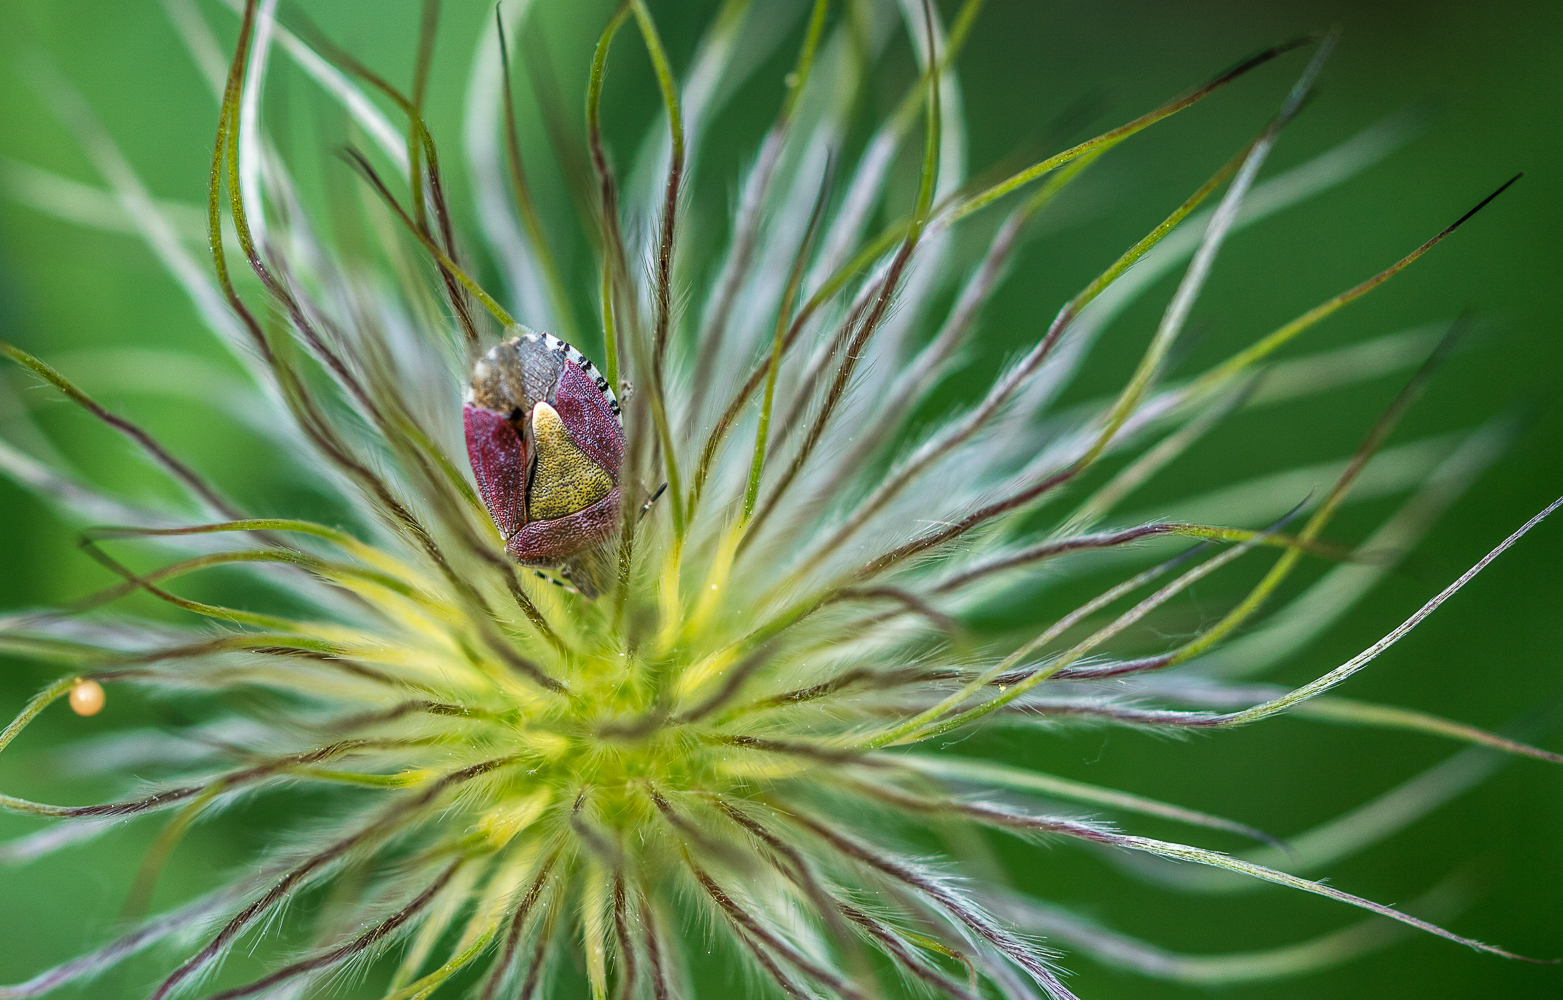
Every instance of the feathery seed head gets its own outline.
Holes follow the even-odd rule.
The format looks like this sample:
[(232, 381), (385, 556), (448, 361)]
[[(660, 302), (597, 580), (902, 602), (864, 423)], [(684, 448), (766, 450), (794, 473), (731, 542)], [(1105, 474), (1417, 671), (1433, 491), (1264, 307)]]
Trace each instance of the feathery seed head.
[[(458, 234), (443, 179), (452, 167), (422, 114), (439, 5), (427, 4), (412, 91), (405, 93), (315, 32), (279, 21), (270, 0), (248, 0), (221, 100), (209, 202), (211, 273), (202, 270), (68, 91), (58, 99), (122, 201), (253, 380), (235, 406), (257, 409), (272, 444), (338, 500), (341, 526), (251, 513), (156, 441), (19, 347), (4, 352), (132, 439), (186, 491), (185, 509), (150, 512), (81, 486), (7, 449), (4, 469), (90, 522), (81, 546), (124, 582), (61, 609), (6, 618), (3, 648), (61, 662), (64, 672), (0, 736), (0, 749), (55, 699), (91, 716), (115, 685), (248, 696), (182, 735), (139, 737), (170, 779), (117, 802), (70, 807), (3, 797), (4, 808), (56, 820), (28, 849), (40, 854), (126, 818), (161, 813), (166, 824), (136, 882), (125, 936), (0, 995), (39, 996), (162, 942), (180, 949), (148, 996), (190, 995), (293, 901), (325, 888), (331, 903), (264, 977), (204, 987), (208, 996), (327, 994), (378, 955), (394, 954), (384, 996), (541, 997), (580, 970), (594, 997), (689, 996), (697, 970), (686, 941), (707, 934), (778, 994), (867, 998), (915, 988), (947, 997), (1071, 997), (1039, 938), (1148, 973), (1198, 978), (1191, 968), (980, 876), (983, 832), (1072, 841), (1223, 870), (1329, 897), (1455, 941), (1508, 954), (1296, 873), (1320, 863), (1237, 821), (952, 751), (941, 738), (990, 726), (1123, 725), (1175, 733), (1241, 726), (1284, 711), (1427, 731), (1556, 761), (1557, 755), (1420, 713), (1320, 697), (1362, 669), (1556, 506), (1549, 507), (1379, 643), (1299, 689), (1244, 683), (1342, 613), (1447, 503), (1478, 475), (1505, 435), (1502, 423), (1396, 459), (1422, 486), (1381, 531), (1354, 551), (1325, 540), (1325, 528), (1448, 348), (1446, 336), (1326, 490), (1261, 497), (1234, 524), (1122, 518), (1120, 505), (1217, 422), (1271, 397), (1412, 366), (1432, 343), (1421, 334), (1277, 365), (1276, 351), (1429, 251), (1469, 214), (1385, 269), (1197, 376), (1173, 382), (1169, 361), (1227, 235), (1318, 187), (1310, 165), (1262, 181), (1261, 165), (1318, 76), (1334, 38), (1308, 39), (1264, 52), (1143, 116), (987, 185), (966, 178), (957, 57), (981, 0), (944, 25), (931, 2), (810, 4), (776, 119), (745, 170), (723, 240), (693, 239), (686, 196), (709, 124), (742, 72), (733, 54), (753, 12), (726, 3), (680, 82), (644, 0), (619, 5), (594, 50), (582, 137), (533, 50), (526, 61), (595, 262), (590, 289), (577, 286), (533, 197), (512, 103), (526, 3), (501, 3), (473, 59), (464, 145), (480, 233)], [(956, 370), (1033, 219), (1112, 147), (1293, 49), (1305, 49), (1298, 81), (1254, 139), (1036, 330), (1027, 350), (958, 412), (921, 427), (917, 409)], [(351, 116), (370, 147), (343, 154), (364, 185), (372, 256), (326, 242), (258, 113), (268, 65), (288, 57)], [(322, 807), (227, 885), (158, 916), (142, 912), (161, 865), (188, 826), (272, 790)], [(646, 46), (664, 105), (655, 137), (627, 175), (615, 173), (599, 110), (611, 47), (625, 28)], [(1181, 281), (1113, 398), (1068, 411), (1054, 405), (1100, 332), (1160, 276), (1183, 267)], [(1269, 570), (1223, 617), (1173, 647), (1146, 654), (1126, 640), (1193, 585), (1237, 561), (1264, 559)], [(859, 148), (851, 141), (863, 77), (897, 44), (910, 44), (922, 76)], [(295, 599), (289, 615), (214, 605), (180, 595), (186, 575), (236, 565)], [(1078, 810), (1175, 821), (1268, 844), (1242, 856), (1127, 833)], [(1269, 600), (1302, 558), (1340, 562), (1304, 612)], [(1028, 633), (994, 636), (972, 625), (982, 609), (1027, 594)], [(1378, 159), (1395, 134), (1387, 125), (1331, 153), (1337, 176)], [(139, 590), (188, 613), (176, 624), (112, 615), (107, 606)], [(1046, 584), (1115, 568), (1117, 581), (1077, 606), (1050, 597)], [(980, 258), (963, 261), (952, 236), (973, 218), (1006, 211)], [(1315, 966), (1346, 959), (1382, 938), (1377, 923), (1309, 951)], [(1262, 978), (1279, 968), (1262, 954), (1203, 964), (1213, 979)], [(126, 565), (137, 540), (177, 555), (148, 571)], [(918, 189), (903, 202), (889, 190), (897, 162), (916, 164)], [(192, 10), (170, 2), (187, 35), (206, 30)]]

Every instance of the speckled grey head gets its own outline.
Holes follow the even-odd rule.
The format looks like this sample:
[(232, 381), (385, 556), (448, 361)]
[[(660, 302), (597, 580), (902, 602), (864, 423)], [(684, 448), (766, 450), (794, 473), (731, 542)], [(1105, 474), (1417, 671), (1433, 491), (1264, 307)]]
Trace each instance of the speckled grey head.
[(588, 359), (572, 346), (559, 338), (517, 325), (511, 328), (512, 336), (490, 350), (475, 364), (466, 402), (497, 413), (504, 413), (517, 421), (530, 414), (537, 401), (554, 403), (554, 393), (565, 362), (571, 361), (581, 368), (604, 395), (613, 414), (622, 421), (619, 404), (608, 382)]

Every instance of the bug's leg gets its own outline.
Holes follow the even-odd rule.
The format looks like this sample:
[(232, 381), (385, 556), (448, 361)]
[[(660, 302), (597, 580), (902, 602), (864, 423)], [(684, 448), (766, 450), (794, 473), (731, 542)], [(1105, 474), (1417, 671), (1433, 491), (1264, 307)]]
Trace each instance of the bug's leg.
[(642, 506), (639, 515), (642, 519), (650, 510), (653, 505), (663, 494), (666, 490), (668, 485), (665, 481), (645, 502)]
[(578, 589), (563, 581), (540, 570), (535, 569), (531, 572), (539, 579), (546, 581), (567, 592), (574, 594), (581, 593)]
[(570, 558), (560, 570), (578, 589), (582, 596), (592, 598), (599, 596), (612, 582), (617, 565), (616, 546), (605, 544), (596, 544), (582, 550)]

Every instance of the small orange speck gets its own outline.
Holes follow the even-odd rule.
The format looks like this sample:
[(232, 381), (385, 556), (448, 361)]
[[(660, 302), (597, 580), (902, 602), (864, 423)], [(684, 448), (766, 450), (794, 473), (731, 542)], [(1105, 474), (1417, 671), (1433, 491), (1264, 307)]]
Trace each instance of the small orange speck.
[(92, 680), (85, 679), (77, 682), (72, 689), (69, 696), (69, 702), (73, 711), (80, 716), (92, 716), (98, 713), (104, 706), (106, 698), (104, 690), (100, 684)]

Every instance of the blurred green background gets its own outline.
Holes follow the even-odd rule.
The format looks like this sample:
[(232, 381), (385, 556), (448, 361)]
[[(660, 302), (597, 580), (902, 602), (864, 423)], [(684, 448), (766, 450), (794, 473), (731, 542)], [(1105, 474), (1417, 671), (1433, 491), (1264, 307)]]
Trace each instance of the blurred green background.
[[(1345, 33), (1315, 101), (1284, 137), (1267, 171), (1298, 163), (1401, 109), (1430, 101), (1435, 113), (1419, 138), (1370, 171), (1231, 240), (1199, 308), (1192, 371), (1394, 261), (1520, 169), (1527, 177), (1472, 224), (1394, 281), (1310, 334), (1309, 347), (1343, 344), (1476, 310), (1491, 329), (1444, 369), (1395, 440), (1472, 427), (1517, 404), (1535, 415), (1508, 453), (1448, 514), (1411, 563), (1276, 678), (1296, 682), (1336, 664), (1382, 634), (1563, 489), (1563, 335), (1563, 4), (1099, 1), (1072, 5), (990, 0), (961, 62), (974, 173), (1041, 135), (1070, 108), (1089, 108), (1094, 130), (1137, 115), (1251, 52), (1300, 33), (1339, 24)], [(142, 394), (106, 378), (85, 349), (154, 348), (217, 354), (192, 308), (138, 238), (71, 225), (3, 196), (0, 200), (0, 335), (66, 367), (81, 359), (84, 388), (146, 424), (225, 487), (267, 513), (294, 514), (311, 500), (257, 459), (244, 432), (192, 400)], [(216, 105), (157, 3), (96, 0), (7, 0), (0, 42), (0, 165), (13, 187), (24, 163), (99, 185), (78, 144), (39, 96), (58, 72), (84, 95), (154, 195), (192, 205), (204, 199)], [(1098, 731), (1052, 741), (1048, 769), (1241, 818), (1281, 834), (1303, 830), (1407, 779), (1459, 749), (1426, 737), (1380, 734), (1287, 720), (1178, 744), (1134, 733)], [(1331, 884), (1389, 903), (1411, 899), (1457, 869), (1474, 880), (1475, 901), (1451, 921), (1456, 930), (1533, 956), (1563, 956), (1563, 770), (1523, 759), (1391, 841), (1328, 870)], [(1498, 727), (1563, 694), (1563, 521), (1543, 526), (1344, 692)], [(1256, 131), (1301, 65), (1294, 56), (1122, 146), (1094, 170), (1075, 216), (1029, 244), (1015, 277), (989, 310), (984, 352), (991, 366)], [(1269, 947), (1322, 933), (1356, 919), (1344, 907), (1274, 889), (1239, 897), (1182, 898), (1134, 884), (1092, 856), (1064, 849), (1039, 854), (1018, 880), (1027, 888), (1169, 947), (1201, 952)], [(154, 828), (147, 824), (43, 863), (0, 871), (0, 982), (15, 982), (103, 938)], [(1392, 377), (1297, 406), (1263, 410), (1176, 467), (1132, 506), (1350, 452), (1399, 385)], [(1563, 997), (1563, 970), (1498, 960), (1426, 936), (1323, 974), (1221, 992), (1232, 997), (1417, 996)], [(43, 502), (0, 481), (0, 609), (67, 601), (103, 579)], [(95, 792), (55, 751), (66, 740), (144, 723), (148, 708), (116, 693), (103, 715), (82, 721), (56, 706), (0, 759), (0, 789), (52, 801), (88, 801)], [(85, 477), (158, 495), (159, 485), (121, 441), (11, 368), (0, 372), (0, 433), (9, 434), (16, 404), (28, 407)], [(309, 0), (307, 11), (332, 37), (398, 82), (408, 77), (419, 9), (413, 0)], [(468, 55), (491, 6), (448, 1), (428, 106), (437, 137), (456, 163)], [(776, 105), (775, 74), (761, 71), (717, 124), (696, 194), (721, 203)], [(245, 856), (265, 836), (253, 825), (221, 821), (196, 832), (165, 876), (157, 900), (172, 903)], [(638, 49), (618, 46), (607, 98), (622, 164), (651, 118), (655, 95)], [(560, 73), (580, 81), (607, 3), (543, 2), (547, 42)], [(1166, 300), (1167, 284), (1124, 318), (1085, 374), (1080, 393), (1102, 392), (1122, 377), (1132, 345)], [(294, 73), (270, 98), (281, 138), (304, 163), (339, 122), (308, 119), (305, 86)], [(1073, 987), (1085, 998), (1191, 996), (1205, 991), (1147, 981), (1069, 956)], [(654, 1), (673, 59), (683, 67), (714, 2)], [(0, 714), (8, 717), (53, 673), (37, 664), (0, 659)], [(874, 82), (869, 107), (890, 107), (910, 77), (903, 42)], [(1349, 508), (1330, 534), (1355, 540), (1394, 507), (1388, 500)], [(313, 183), (326, 190), (343, 171), (323, 142)], [(202, 5), (228, 44), (234, 20), (219, 3)], [(140, 995), (111, 979), (79, 995)], [(0, 837), (36, 826), (0, 815)], [(561, 198), (556, 176), (543, 176), (544, 197)], [(1563, 749), (1557, 730), (1539, 741)]]

